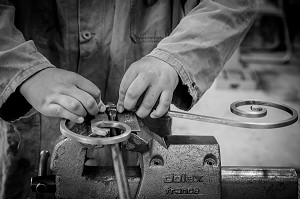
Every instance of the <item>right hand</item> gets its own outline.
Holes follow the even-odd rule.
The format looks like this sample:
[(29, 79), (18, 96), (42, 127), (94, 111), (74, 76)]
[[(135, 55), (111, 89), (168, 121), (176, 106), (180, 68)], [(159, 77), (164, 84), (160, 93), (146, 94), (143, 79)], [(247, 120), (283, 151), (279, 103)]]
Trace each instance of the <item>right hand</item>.
[(55, 68), (47, 68), (37, 73), (24, 82), (20, 87), (20, 92), (35, 109), (44, 115), (49, 116), (65, 118), (77, 123), (82, 123), (86, 114), (96, 115), (100, 111), (105, 111), (105, 107), (100, 98), (101, 97), (101, 93), (97, 86), (83, 77), (73, 72)]

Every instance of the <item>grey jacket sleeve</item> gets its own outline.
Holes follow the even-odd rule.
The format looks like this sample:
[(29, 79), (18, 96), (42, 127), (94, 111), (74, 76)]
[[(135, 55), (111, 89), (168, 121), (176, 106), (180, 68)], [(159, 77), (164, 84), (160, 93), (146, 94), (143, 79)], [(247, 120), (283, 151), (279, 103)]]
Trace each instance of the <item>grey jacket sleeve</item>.
[[(201, 97), (212, 84), (226, 62), (231, 56), (243, 39), (253, 22), (255, 17), (258, 4), (256, 0), (203, 0), (198, 3), (194, 3), (197, 1), (187, 1), (185, 8), (185, 13), (189, 12), (180, 22), (170, 35), (161, 41), (158, 45), (148, 56), (153, 56), (170, 64), (177, 72), (181, 80), (181, 82), (175, 90), (173, 98), (173, 102), (177, 107), (188, 111)], [(195, 7), (193, 4), (197, 4)]]
[(24, 81), (37, 72), (49, 67), (54, 67), (43, 55), (38, 52), (33, 42), (34, 41), (26, 41), (20, 31), (18, 31), (14, 25), (15, 8), (8, 2), (0, 0), (0, 117), (4, 117), (9, 114), (16, 113), (24, 109), (22, 115), (24, 112), (29, 110), (25, 108), (27, 102), (21, 95), (17, 89)]

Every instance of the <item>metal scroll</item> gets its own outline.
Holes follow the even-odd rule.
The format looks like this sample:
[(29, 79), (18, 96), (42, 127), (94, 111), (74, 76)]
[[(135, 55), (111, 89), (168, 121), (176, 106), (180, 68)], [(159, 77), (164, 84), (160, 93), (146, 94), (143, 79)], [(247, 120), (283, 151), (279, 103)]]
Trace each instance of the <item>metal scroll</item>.
[[(267, 115), (267, 109), (261, 106), (267, 106), (279, 109), (286, 112), (290, 114), (290, 117), (286, 119), (281, 121), (264, 123), (249, 122), (245, 122), (234, 120), (220, 118), (209, 116), (187, 113), (175, 111), (169, 111), (169, 116), (174, 117), (192, 120), (225, 125), (239, 127), (243, 128), (260, 129), (265, 129), (278, 128), (288, 126), (294, 123), (298, 120), (298, 114), (296, 110), (286, 105), (269, 102), (257, 100), (243, 100), (232, 103), (230, 107), (231, 112), (235, 114), (243, 117), (256, 118), (263, 117)], [(250, 109), (249, 111), (245, 111), (237, 108), (245, 105), (251, 105)]]
[[(91, 125), (94, 126), (94, 125), (100, 130), (102, 129), (100, 128), (116, 128), (122, 130), (123, 132), (122, 134), (111, 137), (107, 137), (99, 136), (101, 137), (96, 137), (90, 136), (92, 135), (96, 135), (99, 133), (92, 133), (92, 134), (88, 136), (81, 135), (73, 132), (67, 128), (66, 124), (67, 120), (66, 119), (62, 119), (60, 123), (60, 130), (63, 135), (83, 144), (86, 144), (96, 146), (107, 145), (116, 144), (124, 141), (128, 139), (130, 135), (131, 131), (131, 128), (126, 124), (121, 122), (115, 121), (100, 121)], [(104, 129), (102, 130), (105, 131)]]

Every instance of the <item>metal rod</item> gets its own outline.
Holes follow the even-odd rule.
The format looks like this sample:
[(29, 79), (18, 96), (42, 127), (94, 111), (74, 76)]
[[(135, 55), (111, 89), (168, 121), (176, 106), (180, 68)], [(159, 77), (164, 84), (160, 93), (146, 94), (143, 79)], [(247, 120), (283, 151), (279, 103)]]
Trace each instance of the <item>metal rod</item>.
[[(119, 196), (120, 199), (130, 199), (131, 197), (131, 195), (128, 181), (125, 170), (124, 163), (121, 151), (119, 145), (120, 144), (112, 144), (114, 145), (110, 145), (112, 156), (113, 163), (118, 190)], [(107, 110), (109, 118), (109, 120), (114, 121), (116, 120), (116, 109), (114, 108), (108, 108)], [(117, 135), (116, 130), (117, 129), (111, 128), (110, 131), (110, 136), (115, 136)]]
[(113, 163), (115, 174), (116, 179), (118, 188), (119, 196), (120, 199), (130, 199), (131, 197), (129, 185), (126, 174), (123, 160), (121, 151), (118, 144), (113, 144), (115, 145), (110, 145), (112, 156)]

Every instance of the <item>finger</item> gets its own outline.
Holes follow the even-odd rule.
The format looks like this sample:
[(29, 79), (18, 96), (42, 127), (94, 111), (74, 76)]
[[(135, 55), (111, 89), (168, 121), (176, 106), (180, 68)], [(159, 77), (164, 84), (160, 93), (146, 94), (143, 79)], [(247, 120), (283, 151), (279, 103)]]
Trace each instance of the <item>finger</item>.
[(169, 109), (170, 105), (172, 101), (173, 96), (173, 92), (169, 91), (163, 91), (161, 94), (158, 106), (157, 106), (156, 110), (153, 111), (150, 115), (151, 118), (155, 118), (162, 117)]
[(106, 111), (106, 109), (105, 105), (101, 99), (100, 99), (97, 105), (100, 112), (102, 113)]
[(105, 105), (101, 99), (101, 98), (100, 96), (97, 100), (96, 98), (96, 101), (98, 108), (101, 113), (105, 112), (106, 108)]
[(130, 110), (134, 108), (139, 98), (146, 90), (149, 86), (150, 85), (149, 80), (150, 79), (146, 76), (141, 74), (142, 75), (138, 75), (134, 81), (132, 82), (127, 91), (125, 96), (124, 103), (124, 108)]
[(127, 91), (129, 87), (134, 80), (137, 76), (137, 71), (133, 70), (130, 70), (130, 67), (122, 79), (119, 90), (119, 96), (117, 104), (117, 109), (120, 113), (124, 111), (124, 102)]
[(82, 105), (87, 112), (92, 115), (96, 115), (99, 111), (99, 109), (96, 100), (88, 93), (83, 90), (80, 89), (76, 87), (74, 87), (65, 91), (64, 92), (65, 95), (68, 95), (78, 100)]
[(60, 105), (58, 104), (52, 104), (48, 106), (48, 108), (47, 112), (49, 113), (48, 116), (50, 116), (62, 118), (68, 119), (76, 123), (82, 123), (84, 120), (84, 118), (73, 113), (69, 111)]
[(77, 75), (76, 86), (82, 90), (88, 93), (95, 99), (97, 99), (101, 97), (101, 93), (99, 88), (93, 83), (85, 78), (79, 75)]
[(66, 109), (70, 112), (79, 116), (83, 116), (83, 117), (87, 115), (87, 113), (85, 109), (80, 102), (76, 99), (72, 97), (67, 95), (62, 94), (60, 95), (56, 95), (52, 97), (54, 99), (50, 99), (51, 103), (49, 104), (54, 103), (60, 105)]
[(136, 113), (140, 118), (144, 118), (149, 115), (151, 111), (159, 97), (160, 93), (160, 88), (158, 88), (150, 87), (147, 91), (142, 102), (142, 103), (138, 109)]

